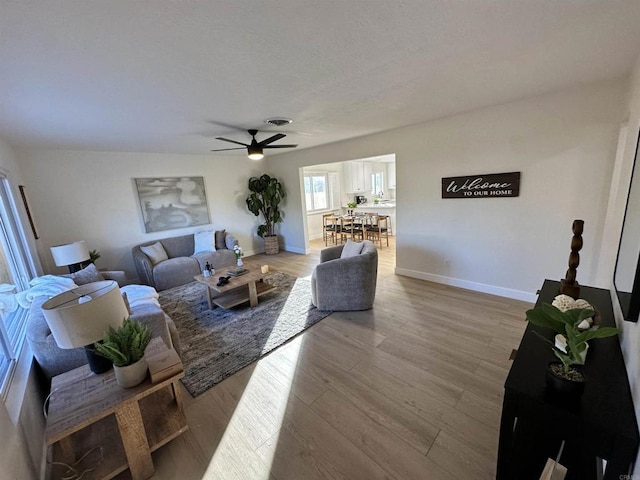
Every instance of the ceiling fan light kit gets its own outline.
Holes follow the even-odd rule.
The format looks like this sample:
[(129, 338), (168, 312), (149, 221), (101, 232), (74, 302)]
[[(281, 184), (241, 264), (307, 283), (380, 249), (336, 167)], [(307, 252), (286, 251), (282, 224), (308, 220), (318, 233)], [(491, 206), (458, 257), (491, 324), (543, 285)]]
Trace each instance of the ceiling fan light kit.
[(265, 157), (264, 156), (263, 151), (260, 147), (252, 145), (247, 146), (248, 154), (248, 158), (252, 160), (260, 160)]
[(210, 150), (214, 152), (219, 151), (239, 150), (246, 147), (248, 153), (248, 157), (253, 160), (261, 160), (264, 156), (263, 149), (268, 148), (294, 148), (298, 146), (293, 144), (283, 145), (269, 145), (273, 142), (285, 137), (287, 135), (280, 133), (278, 133), (266, 139), (258, 142), (254, 136), (258, 133), (258, 129), (251, 129), (247, 131), (252, 137), (251, 143), (248, 144), (221, 137), (216, 137), (216, 139), (244, 146), (240, 147), (222, 149)]

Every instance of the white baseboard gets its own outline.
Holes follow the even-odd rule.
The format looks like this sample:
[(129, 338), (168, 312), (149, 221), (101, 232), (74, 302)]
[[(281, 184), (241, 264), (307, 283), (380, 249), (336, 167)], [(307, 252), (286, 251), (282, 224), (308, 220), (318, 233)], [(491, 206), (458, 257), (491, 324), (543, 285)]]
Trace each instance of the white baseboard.
[(537, 299), (537, 295), (533, 293), (505, 288), (496, 286), (438, 275), (408, 269), (396, 268), (395, 273), (399, 275), (430, 281), (441, 284), (453, 286), (479, 292), (491, 294), (508, 298), (535, 303)]
[(301, 254), (305, 254), (305, 256), (308, 252), (306, 249), (302, 248), (303, 249), (296, 247), (290, 247), (290, 246), (284, 248), (284, 251)]

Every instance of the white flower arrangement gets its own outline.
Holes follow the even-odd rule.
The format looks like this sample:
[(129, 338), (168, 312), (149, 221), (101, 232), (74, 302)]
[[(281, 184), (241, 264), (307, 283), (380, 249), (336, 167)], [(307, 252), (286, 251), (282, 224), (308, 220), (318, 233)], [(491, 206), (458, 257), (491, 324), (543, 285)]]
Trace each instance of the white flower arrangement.
[(237, 259), (241, 258), (244, 254), (242, 249), (239, 245), (235, 245), (233, 248), (236, 258)]
[[(583, 299), (579, 299), (575, 300), (567, 295), (562, 294), (555, 297), (552, 303), (553, 306), (557, 308), (562, 312), (574, 309), (587, 309), (594, 310), (593, 306)], [(584, 320), (576, 327), (581, 330), (588, 330), (593, 324), (593, 317), (589, 317)]]

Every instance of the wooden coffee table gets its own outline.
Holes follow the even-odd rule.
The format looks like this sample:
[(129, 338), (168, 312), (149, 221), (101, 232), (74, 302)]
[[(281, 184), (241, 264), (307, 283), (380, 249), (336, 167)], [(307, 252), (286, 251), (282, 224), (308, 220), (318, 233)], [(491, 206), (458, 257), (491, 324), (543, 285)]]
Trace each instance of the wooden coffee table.
[(249, 301), (251, 307), (257, 306), (259, 297), (269, 292), (273, 291), (276, 287), (263, 281), (263, 275), (260, 264), (248, 262), (241, 267), (250, 271), (238, 277), (230, 276), (228, 284), (221, 286), (217, 286), (219, 278), (228, 276), (227, 271), (236, 269), (238, 267), (224, 267), (216, 271), (216, 274), (210, 277), (205, 277), (201, 274), (194, 276), (195, 280), (207, 286), (207, 297), (209, 309), (213, 309), (216, 305), (222, 308), (227, 309)]
[[(60, 478), (56, 475), (67, 470), (56, 462), (72, 465), (88, 454), (78, 467), (79, 471), (89, 468), (97, 468), (84, 475), (83, 480), (112, 478), (128, 468), (133, 480), (149, 479), (154, 473), (151, 453), (186, 431), (188, 427), (184, 413), (178, 382), (184, 371), (154, 385), (149, 378), (136, 387), (126, 389), (117, 385), (113, 370), (99, 375), (91, 373), (88, 364), (52, 378), (52, 383), (45, 437), (48, 446), (47, 459), (47, 478)], [(150, 356), (167, 348), (161, 338), (154, 338), (145, 352)]]

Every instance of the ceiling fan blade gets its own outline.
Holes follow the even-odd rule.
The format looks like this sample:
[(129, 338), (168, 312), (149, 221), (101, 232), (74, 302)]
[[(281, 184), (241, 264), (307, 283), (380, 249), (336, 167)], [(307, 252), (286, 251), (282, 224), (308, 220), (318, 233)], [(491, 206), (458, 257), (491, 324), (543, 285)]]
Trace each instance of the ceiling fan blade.
[(267, 145), (273, 142), (285, 137), (287, 135), (280, 133), (277, 134), (272, 136), (266, 139), (259, 142), (258, 141), (258, 145), (263, 146)]
[(210, 150), (210, 151), (215, 152), (222, 151), (239, 150), (245, 150), (245, 147), (239, 147), (235, 148), (231, 148), (221, 149)]
[(249, 145), (244, 143), (229, 139), (228, 139), (221, 137), (216, 137), (216, 139), (224, 141), (241, 145), (248, 147)]
[(207, 123), (214, 125), (223, 127), (227, 129), (240, 131), (242, 132), (246, 132), (247, 130), (246, 128), (217, 121), (213, 120), (208, 120)]
[(269, 145), (262, 147), (266, 149), (277, 148), (295, 148), (299, 145), (287, 144), (289, 145), (279, 145), (269, 146)]

